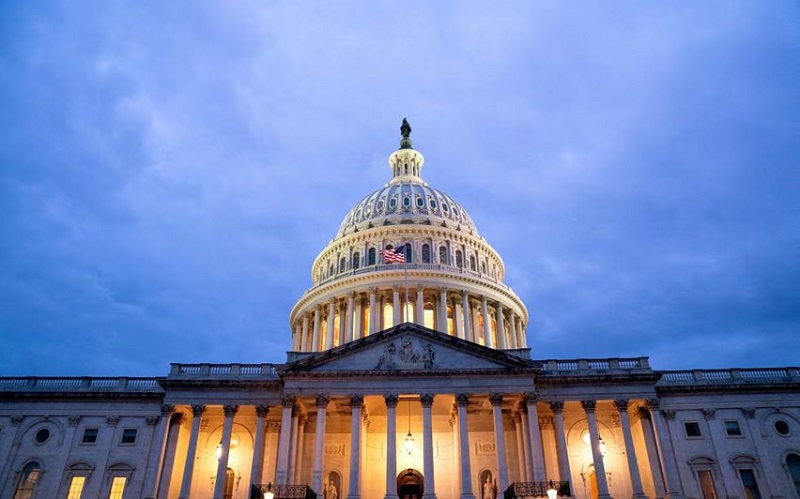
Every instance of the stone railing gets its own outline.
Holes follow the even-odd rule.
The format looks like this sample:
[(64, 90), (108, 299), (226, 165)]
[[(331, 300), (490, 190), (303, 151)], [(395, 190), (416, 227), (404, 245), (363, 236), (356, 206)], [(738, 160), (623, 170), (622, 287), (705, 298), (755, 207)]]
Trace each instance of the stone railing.
[(504, 492), (503, 497), (506, 499), (516, 499), (538, 497), (548, 497), (547, 489), (555, 490), (557, 496), (570, 497), (571, 495), (570, 481), (551, 481), (531, 482), (513, 482)]
[(125, 377), (6, 377), (0, 379), (0, 392), (26, 391), (55, 392), (163, 392), (157, 378)]
[(267, 379), (278, 379), (276, 364), (241, 364), (237, 363), (229, 364), (212, 364), (208, 363), (188, 364), (172, 363), (168, 379), (201, 379), (238, 378)]
[(754, 383), (783, 381), (800, 382), (800, 369), (793, 367), (788, 368), (764, 368), (730, 369), (695, 370), (677, 371), (664, 371), (658, 385), (686, 385), (732, 383)]
[(266, 496), (267, 492), (271, 492), (274, 499), (316, 499), (318, 496), (308, 485), (274, 485), (270, 483), (268, 484), (255, 484), (251, 485), (250, 499), (262, 499)]
[(652, 372), (647, 357), (639, 357), (635, 358), (582, 359), (560, 360), (547, 360), (541, 361), (542, 365), (541, 373), (545, 375), (585, 374), (615, 372), (625, 373), (638, 372)]

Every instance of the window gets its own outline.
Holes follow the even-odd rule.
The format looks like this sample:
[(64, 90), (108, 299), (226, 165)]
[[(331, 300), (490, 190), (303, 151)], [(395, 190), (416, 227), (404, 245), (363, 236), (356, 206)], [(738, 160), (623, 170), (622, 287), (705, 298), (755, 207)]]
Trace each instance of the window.
[(422, 262), (425, 263), (431, 263), (431, 259), (430, 246), (427, 244), (423, 244), (422, 247)]
[(390, 208), (395, 209), (397, 205), (397, 200), (396, 198), (392, 198), (389, 202)]
[(434, 199), (430, 198), (429, 201), (429, 205), (431, 209), (435, 209), (436, 207), (436, 202)]
[(481, 272), (484, 274), (486, 274), (486, 262), (484, 261), (482, 262), (481, 263)]
[(703, 435), (701, 435), (700, 427), (698, 422), (685, 422), (684, 424), (686, 436), (689, 438), (699, 438)]
[(70, 483), (66, 499), (81, 499), (81, 495), (85, 484), (86, 478), (85, 476), (73, 476), (70, 481)]
[(92, 444), (97, 441), (98, 433), (98, 428), (86, 428), (83, 433), (82, 443), (87, 444)]
[(383, 329), (387, 329), (393, 326), (393, 306), (390, 302), (383, 305), (383, 319), (382, 323), (383, 325)]
[(112, 479), (111, 486), (109, 494), (109, 499), (123, 499), (126, 482), (127, 478), (123, 476), (114, 476)]
[(136, 440), (138, 429), (124, 429), (121, 440), (121, 444), (135, 444)]
[(790, 430), (789, 426), (787, 422), (783, 420), (777, 420), (774, 424), (775, 431), (779, 434), (783, 436), (785, 436), (789, 434)]
[(51, 435), (49, 429), (45, 428), (42, 428), (36, 432), (34, 439), (37, 444), (42, 444), (46, 442), (47, 442)]
[(746, 499), (761, 499), (761, 497), (757, 484), (754, 471), (751, 469), (738, 469), (744, 490)]
[(403, 204), (405, 208), (406, 208), (410, 207), (411, 201), (409, 197), (405, 197), (403, 200)]
[(717, 497), (716, 493), (712, 474), (711, 470), (697, 470), (697, 476), (702, 494), (703, 499), (716, 499)]
[(786, 458), (786, 462), (788, 469), (790, 475), (793, 481), (796, 491), (800, 497), (800, 455), (796, 454), (789, 454)]
[(352, 258), (352, 264), (351, 266), (354, 271), (360, 267), (360, 253), (358, 252), (354, 252)]
[(469, 259), (470, 263), (470, 268), (472, 271), (476, 271), (477, 270), (476, 263), (476, 259), (474, 255), (470, 255)]
[(455, 254), (456, 262), (456, 266), (460, 268), (463, 268), (463, 255), (461, 251), (462, 250), (456, 250)]
[(19, 479), (13, 499), (30, 499), (33, 495), (34, 490), (40, 474), (41, 468), (38, 462), (30, 462), (23, 467), (19, 477)]
[(345, 271), (346, 269), (346, 261), (345, 257), (341, 257), (339, 263), (339, 271), (340, 273)]
[(439, 263), (442, 264), (447, 265), (448, 263), (448, 259), (447, 248), (444, 246), (440, 246), (439, 249)]
[(435, 323), (434, 319), (435, 315), (434, 308), (433, 304), (429, 303), (425, 303), (423, 310), (423, 318), (424, 326), (430, 329), (435, 329)]
[(375, 265), (376, 263), (376, 249), (371, 247), (368, 251), (368, 260), (367, 265)]
[(724, 421), (724, 425), (725, 431), (728, 436), (741, 436), (742, 434), (738, 421)]
[(410, 263), (413, 261), (412, 248), (411, 244), (406, 242), (404, 252), (404, 256), (405, 262)]
[(424, 202), (422, 198), (421, 197), (417, 197), (416, 200), (416, 205), (421, 208), (422, 207), (424, 206)]

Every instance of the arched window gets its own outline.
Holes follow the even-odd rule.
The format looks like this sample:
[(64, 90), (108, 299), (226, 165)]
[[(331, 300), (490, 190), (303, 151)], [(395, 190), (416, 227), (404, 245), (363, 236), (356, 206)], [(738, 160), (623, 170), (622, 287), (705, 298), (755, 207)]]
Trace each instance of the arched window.
[(431, 263), (431, 258), (430, 247), (427, 243), (422, 245), (422, 262), (425, 263)]
[(341, 273), (345, 271), (346, 269), (346, 261), (345, 257), (341, 257), (339, 263), (339, 272)]
[(335, 273), (335, 268), (333, 263), (331, 263), (329, 268), (329, 272), (328, 277), (330, 277), (334, 275)]
[(382, 322), (383, 326), (383, 329), (387, 329), (393, 326), (393, 307), (392, 303), (387, 303), (383, 307), (383, 318)]
[(485, 346), (484, 329), (484, 319), (482, 313), (478, 313), (476, 323), (477, 321), (476, 331), (476, 335), (478, 339), (478, 343)]
[(430, 329), (435, 329), (435, 319), (434, 321), (435, 316), (434, 305), (429, 302), (424, 304), (423, 313), (423, 320), (424, 326)]
[(233, 495), (235, 479), (235, 473), (231, 468), (227, 468), (225, 480), (224, 499), (232, 499)]
[(455, 336), (455, 325), (453, 309), (451, 306), (448, 306), (446, 310), (447, 312), (447, 331), (451, 336)]
[(411, 243), (406, 243), (405, 245), (404, 254), (404, 258), (405, 262), (409, 263), (413, 262), (412, 247)]
[(375, 265), (376, 263), (376, 249), (371, 247), (368, 251), (368, 260), (367, 265)]
[(354, 252), (352, 256), (352, 264), (351, 266), (354, 271), (360, 267), (360, 253), (358, 252)]
[(490, 327), (492, 336), (493, 343), (493, 347), (498, 348), (497, 328), (497, 324), (496, 320), (494, 316), (492, 316), (491, 319)]
[(470, 259), (469, 257), (470, 263), (470, 268), (472, 271), (476, 271), (477, 270), (476, 265), (476, 259), (474, 255), (470, 255)]
[(800, 455), (792, 453), (786, 457), (786, 463), (791, 477), (794, 483), (798, 495), (800, 495)]
[(461, 251), (462, 250), (456, 250), (455, 254), (456, 262), (456, 266), (460, 268), (463, 268), (463, 255)]
[(486, 274), (486, 263), (487, 262), (483, 261), (481, 263), (481, 272), (484, 274)]
[(22, 468), (14, 496), (14, 499), (30, 499), (32, 496), (40, 474), (41, 468), (38, 462), (30, 462)]
[(333, 346), (336, 347), (340, 345), (341, 341), (340, 335), (341, 327), (342, 314), (336, 314), (334, 319), (333, 340)]
[(362, 336), (365, 337), (369, 335), (371, 314), (369, 305), (365, 305), (362, 310)]
[(449, 264), (448, 263), (448, 257), (447, 248), (444, 246), (440, 246), (439, 249), (439, 263), (445, 265)]

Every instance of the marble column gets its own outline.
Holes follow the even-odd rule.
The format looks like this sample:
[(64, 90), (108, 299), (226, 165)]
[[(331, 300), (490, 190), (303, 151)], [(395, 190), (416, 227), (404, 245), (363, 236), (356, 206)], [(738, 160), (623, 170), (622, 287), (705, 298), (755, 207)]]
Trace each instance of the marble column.
[(436, 499), (435, 484), (435, 474), (433, 458), (433, 443), (432, 414), (431, 410), (434, 399), (434, 395), (428, 394), (420, 395), (423, 415), (423, 475), (425, 478), (425, 483), (423, 499)]
[[(666, 488), (666, 499), (679, 499), (683, 497), (681, 489), (676, 461), (670, 437), (669, 429), (660, 409), (660, 400), (655, 398), (647, 400), (647, 406), (650, 411), (652, 420), (655, 427), (662, 462)], [(674, 419), (674, 412), (671, 414)]]
[(307, 351), (307, 345), (309, 338), (309, 319), (308, 314), (304, 314), (302, 321), (302, 336), (300, 348), (300, 351)]
[(302, 414), (298, 420), (296, 445), (296, 449), (294, 455), (293, 478), (293, 483), (298, 484), (303, 483), (302, 479), (305, 444), (305, 439), (308, 423), (308, 418)]
[(186, 459), (181, 487), (179, 495), (179, 499), (189, 499), (191, 495), (192, 478), (196, 451), (202, 417), (206, 409), (206, 405), (193, 405), (192, 408), (193, 419), (187, 451)]
[(587, 417), (590, 437), (590, 444), (592, 453), (594, 468), (598, 491), (598, 499), (611, 499), (609, 492), (607, 478), (602, 455), (599, 443), (600, 438), (595, 415), (596, 400), (584, 400), (581, 403)]
[(495, 305), (496, 310), (497, 334), (498, 344), (497, 348), (503, 350), (507, 349), (506, 337), (504, 319), (503, 306), (499, 301)]
[(265, 442), (266, 431), (265, 422), (269, 409), (268, 405), (258, 405), (255, 407), (257, 418), (252, 461), (250, 477), (250, 483), (256, 485), (261, 484), (264, 464)]
[(560, 481), (571, 481), (571, 475), (566, 437), (563, 414), (564, 401), (554, 401), (550, 403), (550, 407), (554, 414), (554, 425), (559, 474)]
[(282, 403), (283, 408), (280, 435), (278, 449), (276, 480), (276, 484), (284, 484), (288, 483), (289, 454), (292, 429), (292, 416), (295, 400), (295, 396), (283, 396)]
[(531, 476), (533, 481), (542, 481), (546, 480), (544, 465), (543, 449), (539, 424), (537, 402), (538, 396), (534, 393), (527, 393), (522, 396), (526, 404), (531, 455)]
[(234, 415), (238, 412), (238, 405), (226, 405), (223, 407), (224, 415), (224, 422), (221, 443), (220, 441), (221, 451), (220, 456), (218, 460), (217, 471), (214, 489), (214, 499), (223, 499), (225, 491), (225, 484), (226, 480), (231, 441)]
[[(161, 405), (160, 416), (154, 431), (155, 439), (151, 450), (151, 462), (148, 467), (151, 472), (147, 477), (143, 489), (144, 497), (151, 498), (157, 498), (158, 483), (166, 453), (167, 440), (172, 414), (174, 411), (174, 406), (170, 405)], [(152, 452), (155, 448), (158, 452)]]
[(351, 425), (350, 460), (349, 487), (347, 499), (360, 499), (360, 474), (361, 426), (362, 422), (361, 411), (365, 398), (361, 395), (353, 395), (350, 400), (351, 412), (352, 412)]
[(628, 400), (624, 399), (619, 399), (614, 402), (617, 409), (618, 409), (625, 447), (625, 451), (632, 485), (634, 499), (643, 499), (648, 498), (644, 492), (635, 450), (628, 414)]
[(377, 319), (379, 316), (377, 309), (376, 298), (377, 288), (372, 286), (369, 290), (369, 330), (368, 328), (369, 334), (374, 334), (377, 330)]
[(457, 337), (463, 340), (466, 338), (465, 333), (463, 319), (463, 315), (462, 308), (461, 304), (454, 300), (454, 307), (453, 314), (456, 333)]
[(345, 331), (342, 339), (341, 337), (342, 343), (348, 343), (353, 340), (353, 317), (355, 297), (356, 293), (352, 291), (348, 294), (348, 298), (346, 311), (346, 315), (344, 323)]
[(399, 325), (402, 321), (400, 293), (400, 285), (394, 285), (392, 289), (393, 307), (393, 326)]
[(398, 499), (397, 490), (397, 459), (396, 426), (396, 408), (398, 404), (398, 397), (395, 395), (385, 395), (384, 398), (387, 412), (386, 449), (386, 491), (383, 499)]
[(337, 302), (336, 298), (332, 298), (329, 304), (328, 310), (328, 314), (326, 331), (325, 346), (326, 350), (333, 348), (335, 332), (335, 324), (336, 306)]
[(658, 447), (649, 410), (645, 407), (639, 407), (637, 413), (639, 417), (647, 456), (651, 475), (653, 480), (655, 497), (662, 498), (666, 496), (666, 488), (665, 488), (661, 462), (659, 455)]
[(459, 447), (461, 468), (460, 479), (460, 487), (461, 485), (460, 499), (474, 499), (472, 487), (472, 476), (470, 458), (470, 450), (468, 434), (467, 408), (469, 401), (468, 395), (460, 394), (456, 396), (456, 402), (458, 410)]
[(490, 394), (490, 401), (492, 405), (493, 413), (495, 440), (495, 447), (497, 456), (498, 476), (498, 482), (499, 492), (503, 493), (509, 485), (508, 474), (507, 458), (505, 450), (505, 435), (502, 414), (503, 395), (499, 393)]
[(518, 330), (519, 344), (519, 348), (526, 348), (527, 346), (527, 342), (525, 332), (524, 325), (521, 319), (521, 317), (517, 324)]
[(518, 343), (517, 334), (516, 319), (516, 315), (513, 311), (509, 313), (509, 330), (510, 328), (509, 334), (511, 341), (510, 347), (513, 349), (519, 348)]
[(515, 412), (513, 416), (513, 420), (515, 428), (516, 441), (517, 447), (517, 453), (519, 481), (523, 482), (527, 482), (526, 454), (524, 440), (524, 435), (522, 427), (522, 419), (521, 414)]
[(315, 308), (314, 316), (313, 331), (311, 351), (316, 352), (320, 351), (319, 347), (320, 345), (320, 339), (321, 317), (321, 305), (318, 304)]
[(169, 492), (171, 483), (171, 479), (174, 467), (177, 450), (178, 441), (180, 434), (180, 427), (184, 421), (184, 414), (179, 412), (170, 417), (170, 428), (168, 436), (168, 440), (163, 465), (160, 473), (160, 477), (158, 483), (158, 493), (156, 497), (161, 498), (166, 498)]
[(439, 291), (438, 323), (436, 329), (437, 330), (446, 334), (449, 334), (448, 326), (447, 321), (447, 288), (441, 287)]
[(326, 421), (326, 411), (330, 400), (328, 396), (324, 395), (317, 395), (316, 399), (317, 413), (315, 439), (314, 464), (313, 462), (311, 487), (318, 495), (322, 493), (322, 483), (324, 448)]
[(463, 289), (462, 294), (462, 309), (464, 329), (464, 339), (471, 341), (475, 341), (472, 329), (471, 322), (471, 308), (469, 300), (469, 295), (467, 291)]
[(482, 297), (481, 306), (481, 312), (483, 319), (483, 333), (484, 337), (485, 345), (490, 348), (495, 348), (494, 341), (491, 330), (491, 317), (489, 316), (487, 299), (484, 297)]
[(353, 340), (360, 339), (363, 335), (364, 326), (363, 325), (363, 301), (362, 297), (358, 296), (355, 303), (356, 308), (355, 309), (354, 323), (353, 334)]
[(421, 326), (424, 326), (424, 290), (422, 286), (417, 286), (416, 302), (415, 313), (415, 323)]

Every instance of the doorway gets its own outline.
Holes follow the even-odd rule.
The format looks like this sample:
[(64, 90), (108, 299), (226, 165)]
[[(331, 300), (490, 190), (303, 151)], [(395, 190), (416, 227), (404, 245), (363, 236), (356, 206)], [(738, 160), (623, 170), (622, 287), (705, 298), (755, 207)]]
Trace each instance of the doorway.
[(422, 474), (415, 470), (409, 468), (400, 473), (397, 478), (397, 492), (400, 498), (401, 499), (421, 499), (424, 489), (424, 480)]

